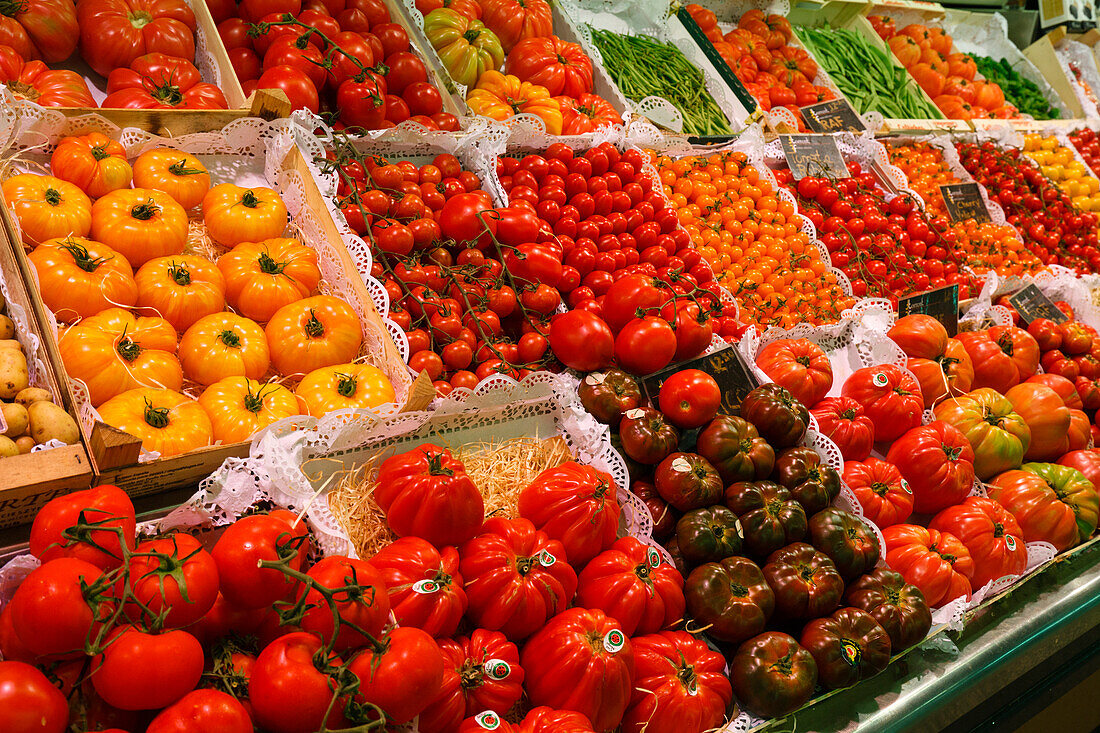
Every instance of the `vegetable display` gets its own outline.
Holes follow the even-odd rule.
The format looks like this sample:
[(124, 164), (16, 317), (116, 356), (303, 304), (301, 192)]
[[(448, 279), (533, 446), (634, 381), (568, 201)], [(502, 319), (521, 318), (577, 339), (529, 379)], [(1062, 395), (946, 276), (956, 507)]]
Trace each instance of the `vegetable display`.
[(1061, 111), (1045, 98), (1037, 84), (1017, 71), (1007, 59), (1003, 58), (997, 60), (992, 57), (978, 54), (970, 54), (976, 65), (977, 72), (987, 79), (998, 84), (1003, 91), (1006, 101), (1018, 109), (1020, 113), (1030, 115), (1037, 120), (1059, 119)]

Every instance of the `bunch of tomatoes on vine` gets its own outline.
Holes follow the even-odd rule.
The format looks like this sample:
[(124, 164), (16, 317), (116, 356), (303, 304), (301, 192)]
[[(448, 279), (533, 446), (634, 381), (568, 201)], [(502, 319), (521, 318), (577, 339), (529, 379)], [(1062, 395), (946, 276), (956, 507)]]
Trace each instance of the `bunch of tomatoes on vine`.
[(349, 140), (338, 137), (331, 155), (318, 162), (324, 172), (338, 175), (337, 204), (351, 227), (369, 242), (373, 258), (371, 273), (386, 289), (390, 299), (389, 317), (406, 332), (412, 370), (427, 372), (443, 395), (457, 387), (469, 388), (497, 372), (518, 379), (535, 370), (568, 367), (584, 371), (607, 367), (614, 360), (633, 373), (646, 374), (704, 352), (715, 334), (731, 339), (739, 335), (735, 306), (722, 300), (722, 291), (651, 179), (641, 173), (646, 156), (639, 150), (620, 151), (608, 143), (578, 154), (562, 143), (551, 145), (545, 153), (499, 159), (498, 171), (510, 204), (496, 207), (475, 173), (464, 171), (455, 155), (441, 154), (424, 166), (364, 154)]
[(964, 299), (977, 292), (979, 285), (973, 274), (966, 269), (957, 247), (957, 237), (950, 229), (946, 216), (929, 217), (908, 194), (887, 195), (872, 172), (852, 160), (847, 164), (849, 177), (832, 180), (826, 177), (806, 176), (795, 182), (792, 171), (785, 167), (774, 171), (778, 182), (798, 197), (801, 212), (812, 221), (831, 256), (832, 264), (847, 276), (856, 297), (884, 297), (893, 300), (909, 294), (954, 284), (959, 285), (959, 297)]

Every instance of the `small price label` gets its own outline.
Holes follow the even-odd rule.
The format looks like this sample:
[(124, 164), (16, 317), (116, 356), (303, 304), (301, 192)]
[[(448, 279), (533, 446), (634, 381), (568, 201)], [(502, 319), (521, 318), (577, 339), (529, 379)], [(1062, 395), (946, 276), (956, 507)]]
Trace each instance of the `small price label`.
[(1021, 321), (1026, 325), (1036, 319), (1045, 318), (1057, 323), (1065, 323), (1069, 318), (1033, 283), (1009, 297), (1009, 303), (1018, 311)]
[(940, 185), (940, 188), (951, 222), (959, 222), (969, 219), (974, 219), (980, 223), (992, 221), (977, 183), (959, 183), (955, 184)]
[(899, 299), (898, 304), (898, 318), (913, 314), (923, 314), (928, 315), (936, 319), (945, 327), (949, 336), (954, 337), (958, 332), (958, 285), (955, 284)]
[(739, 414), (740, 403), (749, 392), (760, 385), (750, 366), (744, 360), (736, 349), (731, 346), (707, 355), (673, 365), (651, 375), (643, 379), (643, 387), (651, 403), (656, 404), (661, 386), (670, 375), (685, 369), (698, 369), (714, 377), (722, 391), (722, 402), (720, 413), (734, 415)]
[(807, 176), (834, 179), (849, 177), (847, 166), (834, 136), (825, 134), (801, 135), (781, 135), (780, 137), (787, 162), (795, 181)]
[(846, 132), (860, 133), (866, 130), (866, 126), (847, 100), (843, 98), (839, 98), (800, 108), (805, 124), (812, 132), (823, 133)]

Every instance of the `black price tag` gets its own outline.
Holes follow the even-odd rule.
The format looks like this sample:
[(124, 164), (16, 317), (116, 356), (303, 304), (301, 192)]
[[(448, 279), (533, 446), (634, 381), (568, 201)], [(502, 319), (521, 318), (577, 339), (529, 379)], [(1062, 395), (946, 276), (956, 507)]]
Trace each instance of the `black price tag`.
[(719, 413), (734, 415), (739, 414), (740, 403), (749, 392), (760, 385), (749, 364), (746, 363), (736, 348), (730, 346), (716, 352), (670, 366), (643, 379), (643, 387), (647, 396), (652, 404), (657, 404), (659, 391), (664, 381), (674, 373), (687, 369), (698, 369), (714, 377), (722, 391), (722, 403)]
[(812, 132), (823, 133), (848, 132), (860, 133), (866, 130), (866, 126), (847, 100), (839, 98), (800, 108), (805, 124)]
[(780, 137), (787, 162), (795, 180), (799, 180), (804, 177), (823, 177), (831, 179), (837, 179), (849, 177), (847, 166), (838, 146), (836, 138), (831, 135), (781, 135)]
[(967, 219), (974, 219), (980, 223), (992, 221), (982, 197), (977, 183), (959, 183), (957, 184), (940, 185), (940, 189), (950, 218), (953, 223), (963, 221)]
[(958, 332), (958, 310), (959, 304), (957, 283), (900, 299), (898, 303), (898, 318), (913, 314), (923, 314), (931, 316), (940, 322), (946, 329), (950, 337), (954, 337)]
[(1045, 318), (1057, 323), (1065, 323), (1069, 318), (1033, 283), (1009, 297), (1009, 302), (1018, 312), (1021, 320), (1025, 326), (1035, 320), (1041, 318)]

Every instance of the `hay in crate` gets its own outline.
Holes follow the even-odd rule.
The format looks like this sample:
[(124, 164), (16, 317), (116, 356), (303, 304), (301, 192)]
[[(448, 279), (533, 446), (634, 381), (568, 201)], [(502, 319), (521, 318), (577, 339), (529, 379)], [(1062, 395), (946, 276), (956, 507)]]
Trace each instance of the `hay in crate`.
[[(542, 440), (536, 436), (467, 444), (452, 449), (452, 453), (464, 463), (467, 473), (481, 492), (485, 502), (486, 516), (516, 517), (519, 494), (543, 471), (560, 465), (573, 459), (565, 440), (559, 436)], [(360, 558), (368, 559), (397, 538), (386, 523), (384, 514), (373, 497), (379, 465), (374, 457), (368, 461), (343, 473), (328, 498), (330, 509), (348, 535)]]

